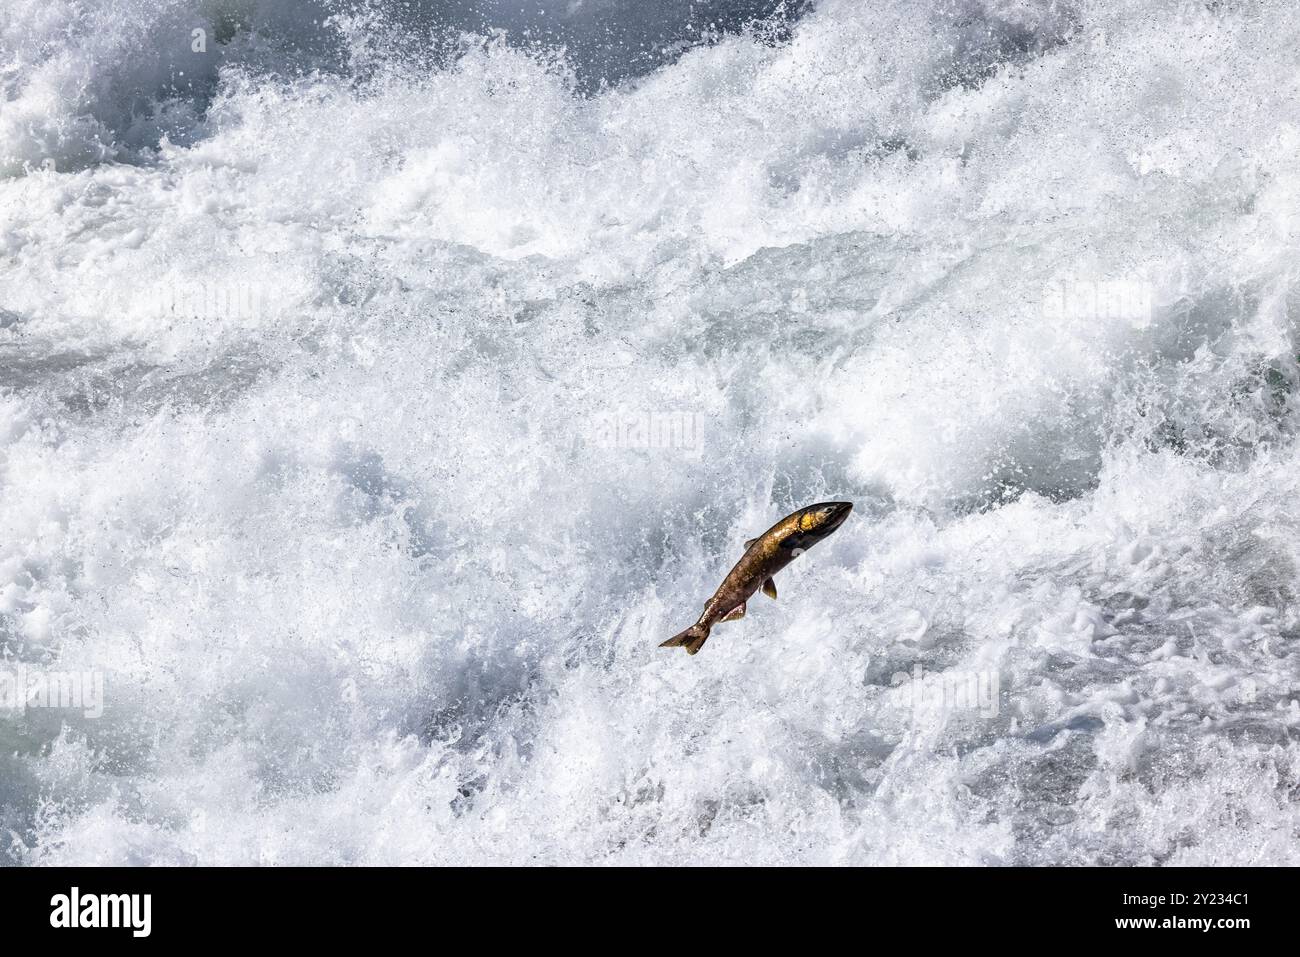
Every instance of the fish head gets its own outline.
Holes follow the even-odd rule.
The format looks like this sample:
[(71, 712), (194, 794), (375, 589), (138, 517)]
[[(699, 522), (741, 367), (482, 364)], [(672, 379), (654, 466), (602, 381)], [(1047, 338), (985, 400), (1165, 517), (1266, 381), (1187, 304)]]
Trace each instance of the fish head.
[(790, 545), (800, 549), (805, 549), (827, 537), (840, 527), (847, 518), (853, 507), (850, 502), (830, 502), (816, 504), (803, 509), (797, 514), (795, 534), (791, 536)]
[(799, 527), (802, 532), (808, 532), (823, 531), (828, 534), (838, 528), (847, 518), (853, 507), (850, 502), (832, 502), (813, 505), (801, 510), (799, 517)]

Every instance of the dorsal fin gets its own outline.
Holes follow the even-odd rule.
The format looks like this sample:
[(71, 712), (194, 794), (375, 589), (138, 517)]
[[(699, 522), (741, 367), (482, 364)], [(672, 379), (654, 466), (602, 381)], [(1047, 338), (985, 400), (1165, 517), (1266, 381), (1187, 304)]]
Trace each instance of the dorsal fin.
[(762, 536), (758, 536), (745, 541), (743, 546), (746, 551), (751, 547), (758, 542), (761, 537)]

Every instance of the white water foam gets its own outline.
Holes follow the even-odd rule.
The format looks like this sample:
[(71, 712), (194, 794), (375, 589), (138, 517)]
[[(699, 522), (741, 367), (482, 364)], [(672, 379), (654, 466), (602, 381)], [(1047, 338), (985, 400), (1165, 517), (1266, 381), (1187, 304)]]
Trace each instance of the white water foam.
[[(786, 37), (721, 35), (603, 93), (574, 88), (582, 66), (508, 36), (469, 38), (438, 62), (388, 52), (401, 24), (311, 4), (17, 0), (0, 14), (0, 649), (10, 666), (104, 675), (104, 716), (52, 709), (0, 710), (0, 855), (16, 863), (1300, 863), (1300, 633), (1296, 327), (1300, 194), (1300, 13), (1289, 0), (1226, 4), (1151, 0), (819, 2)], [(844, 528), (781, 575), (779, 602), (758, 597), (694, 658), (655, 645), (688, 624), (751, 536), (794, 507), (833, 497), (858, 505)], [(194, 27), (223, 35), (218, 53), (189, 61)], [(699, 424), (664, 442), (634, 437), (658, 420)]]

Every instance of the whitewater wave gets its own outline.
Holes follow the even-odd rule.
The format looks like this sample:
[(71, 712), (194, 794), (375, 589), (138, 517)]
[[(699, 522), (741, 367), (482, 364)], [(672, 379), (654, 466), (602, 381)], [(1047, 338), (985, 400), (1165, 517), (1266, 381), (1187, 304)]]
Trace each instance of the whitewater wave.
[[(1130, 0), (740, 4), (716, 22), (628, 14), (631, 4), (569, 4), (551, 34), (467, 3), (406, 15), (344, 4), (17, 0), (0, 15), (0, 653), (11, 667), (104, 676), (104, 716), (38, 706), (0, 710), (0, 855), (16, 863), (1298, 863), (1300, 610), (1297, 575), (1297, 211), (1300, 207), (1299, 15), (1287, 0), (1227, 4)], [(690, 622), (748, 538), (794, 507), (831, 498), (858, 504), (842, 530), (783, 574), (780, 601), (755, 605), (692, 659), (655, 647)]]

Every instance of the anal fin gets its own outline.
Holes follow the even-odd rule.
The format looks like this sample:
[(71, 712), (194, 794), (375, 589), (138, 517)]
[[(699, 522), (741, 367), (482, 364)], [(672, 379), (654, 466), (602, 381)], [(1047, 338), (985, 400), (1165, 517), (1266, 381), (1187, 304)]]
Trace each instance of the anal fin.
[(721, 619), (722, 622), (732, 621), (744, 617), (746, 609), (745, 603), (742, 603)]
[(775, 600), (778, 596), (774, 579), (769, 577), (764, 583), (762, 587), (762, 592), (771, 599)]

